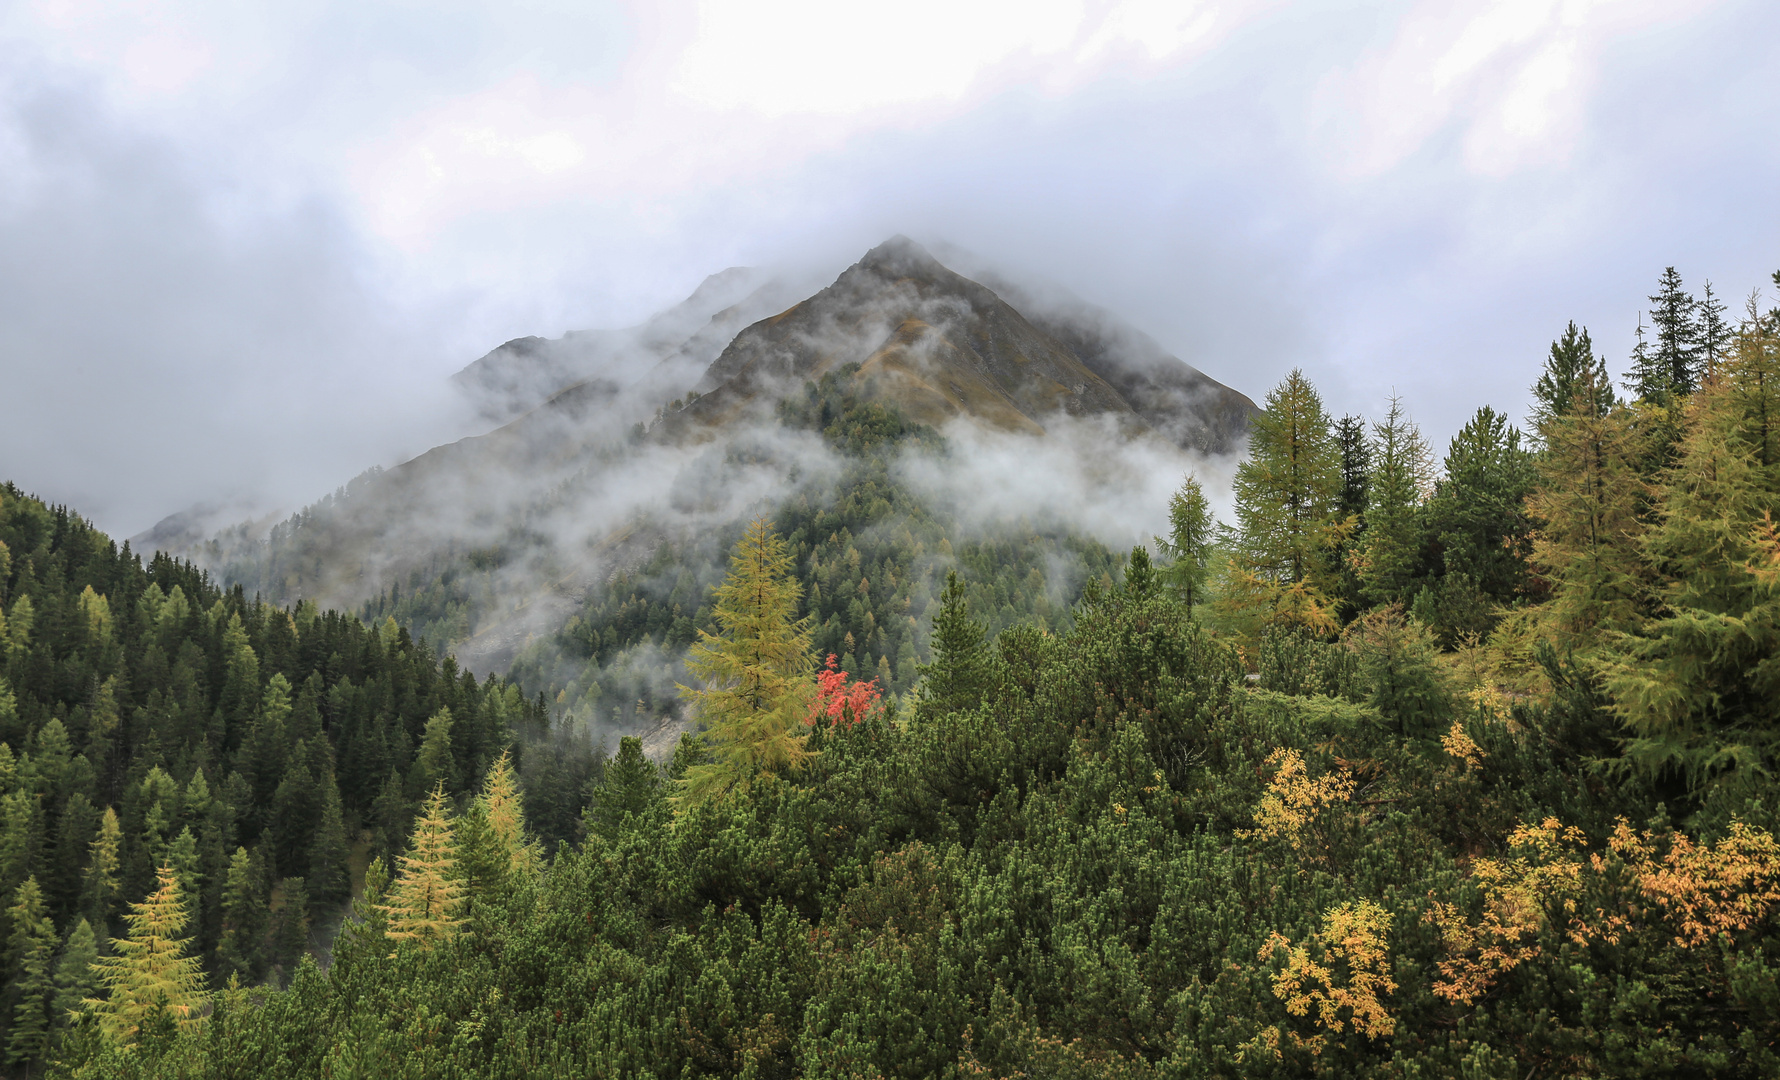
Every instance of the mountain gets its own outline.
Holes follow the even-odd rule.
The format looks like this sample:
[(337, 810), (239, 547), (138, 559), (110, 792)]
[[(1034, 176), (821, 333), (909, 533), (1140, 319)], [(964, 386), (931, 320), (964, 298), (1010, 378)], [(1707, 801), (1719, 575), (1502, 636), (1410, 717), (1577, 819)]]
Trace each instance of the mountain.
[(1042, 434), (1050, 418), (1104, 416), (1131, 434), (1155, 430), (1180, 446), (1208, 453), (1226, 453), (1240, 444), (1255, 406), (1247, 397), (1212, 380), (1106, 312), (1083, 303), (1025, 314), (993, 289), (948, 269), (923, 248), (900, 235), (873, 249), (823, 291), (738, 333), (692, 388), (700, 396), (673, 419), (668, 429), (676, 434), (722, 424), (846, 363), (859, 365), (852, 377), (865, 393), (894, 404), (911, 419), (938, 426), (962, 417), (1003, 430)]
[[(1119, 494), (1153, 480), (1133, 473), (1125, 452), (1169, 487), (1206, 455), (1239, 449), (1255, 407), (1107, 312), (1077, 299), (964, 276), (899, 236), (873, 249), (824, 288), (798, 299), (781, 279), (743, 268), (712, 276), (690, 298), (635, 328), (511, 342), (466, 367), (456, 379), (492, 415), (539, 403), (491, 432), (441, 446), (389, 470), (374, 470), (268, 531), (236, 526), (190, 552), (224, 581), (283, 604), (305, 599), (402, 621), (479, 673), (528, 664), (527, 692), (559, 686), (566, 701), (647, 702), (624, 722), (634, 731), (671, 715), (679, 652), (699, 625), (707, 587), (721, 574), (729, 532), (751, 514), (779, 514), (806, 554), (811, 613), (822, 615), (822, 646), (904, 688), (922, 651), (932, 578), (974, 545), (997, 545), (972, 574), (992, 598), (993, 625), (1061, 617), (1084, 582), (1104, 576), (1117, 557), (1093, 536), (1108, 534), (1062, 492), (1056, 470), (1083, 469), (1087, 487)], [(826, 581), (826, 544), (859, 573)], [(993, 514), (973, 505), (996, 493)]]
[(575, 331), (554, 339), (531, 336), (508, 341), (454, 374), (453, 383), (474, 401), (482, 417), (504, 423), (535, 408), (561, 389), (584, 383), (612, 396), (634, 382), (634, 373), (670, 360), (703, 369), (739, 328), (782, 307), (793, 298), (785, 295), (788, 286), (758, 268), (733, 267), (707, 277), (690, 296), (639, 325), (625, 329)]

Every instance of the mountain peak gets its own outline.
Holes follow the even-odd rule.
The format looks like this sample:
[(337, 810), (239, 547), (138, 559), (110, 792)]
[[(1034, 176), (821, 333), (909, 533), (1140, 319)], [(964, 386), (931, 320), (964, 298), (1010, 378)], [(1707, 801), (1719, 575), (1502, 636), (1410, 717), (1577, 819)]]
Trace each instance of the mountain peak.
[(858, 264), (890, 277), (929, 276), (946, 269), (926, 248), (900, 233), (869, 250)]

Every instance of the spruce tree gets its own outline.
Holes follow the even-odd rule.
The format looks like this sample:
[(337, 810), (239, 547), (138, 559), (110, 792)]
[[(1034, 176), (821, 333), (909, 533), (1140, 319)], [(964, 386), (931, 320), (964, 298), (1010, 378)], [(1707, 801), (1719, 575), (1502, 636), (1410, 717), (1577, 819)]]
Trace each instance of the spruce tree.
[(609, 839), (616, 837), (627, 817), (646, 818), (664, 804), (661, 770), (645, 755), (639, 737), (625, 736), (620, 739), (619, 750), (606, 765), (601, 782), (592, 790), (587, 815), (589, 831)]
[(1366, 534), (1355, 561), (1363, 595), (1374, 604), (1406, 601), (1406, 592), (1420, 571), (1423, 541), (1422, 506), (1433, 487), (1433, 462), (1430, 448), (1402, 406), (1400, 397), (1392, 396), (1384, 420), (1374, 425), (1369, 509)]
[(1521, 447), (1520, 432), (1490, 406), (1483, 406), (1452, 440), (1443, 467), (1444, 474), (1426, 508), (1425, 523), (1441, 547), (1445, 573), (1466, 575), (1488, 598), (1504, 604), (1516, 598), (1524, 588), (1531, 527), (1523, 506), (1535, 480), (1532, 456)]
[(98, 933), (107, 933), (119, 893), (120, 849), (122, 838), (121, 826), (115, 809), (108, 806), (101, 816), (99, 829), (89, 846), (89, 861), (84, 875), (81, 908)]
[(349, 846), (344, 821), (341, 796), (332, 768), (328, 768), (322, 778), (320, 789), (321, 814), (311, 846), (307, 885), (310, 896), (317, 904), (330, 905), (343, 902), (350, 894)]
[(279, 975), (279, 983), (285, 983), (307, 950), (310, 925), (309, 913), (309, 900), (304, 880), (298, 877), (287, 877), (280, 882), (278, 890), (279, 905), (271, 914), (268, 942), (269, 959)]
[(451, 737), (453, 718), (450, 707), (443, 707), (426, 721), (421, 746), (416, 756), (411, 781), (411, 791), (423, 793), (443, 784), (448, 790), (456, 790), (458, 786)]
[(434, 786), (414, 824), (408, 853), (397, 858), (398, 871), (382, 910), (388, 921), (387, 936), (397, 942), (412, 941), (426, 949), (456, 933), (462, 922), (459, 912), (463, 902), (463, 887), (459, 877), (457, 849), (450, 812), (442, 785)]
[(1337, 502), (1338, 514), (1363, 520), (1369, 505), (1372, 449), (1364, 418), (1352, 414), (1343, 416), (1336, 426), (1336, 437), (1340, 458), (1341, 484)]
[(1649, 297), (1652, 306), (1650, 314), (1656, 341), (1651, 360), (1662, 371), (1666, 390), (1673, 398), (1685, 398), (1698, 389), (1705, 366), (1700, 341), (1700, 327), (1697, 302), (1684, 290), (1682, 280), (1674, 267), (1667, 267), (1659, 280), (1659, 292)]
[(86, 1007), (85, 1002), (99, 993), (100, 985), (95, 963), (98, 958), (98, 937), (87, 919), (81, 917), (70, 931), (54, 973), (55, 993), (51, 1008), (52, 1022), (59, 1024), (67, 1021), (71, 1014), (80, 1012)]
[(750, 523), (731, 560), (730, 573), (716, 591), (713, 613), (719, 633), (701, 630), (686, 659), (687, 670), (704, 684), (698, 688), (680, 686), (680, 694), (692, 702), (710, 747), (710, 759), (689, 769), (682, 785), (683, 798), (696, 803), (748, 785), (762, 772), (777, 773), (798, 769), (806, 755), (804, 724), (813, 687), (810, 620), (796, 617), (802, 588), (791, 572), (791, 555), (763, 518)]
[(1697, 340), (1703, 377), (1715, 372), (1726, 355), (1733, 339), (1733, 329), (1725, 319), (1726, 305), (1714, 293), (1711, 281), (1707, 280), (1704, 284), (1702, 296), (1698, 302)]
[(102, 1028), (114, 1040), (132, 1042), (146, 1024), (156, 1024), (169, 1020), (184, 1027), (197, 1019), (204, 1003), (203, 976), (199, 959), (188, 954), (189, 939), (182, 933), (190, 920), (171, 866), (158, 867), (156, 888), (144, 901), (133, 903), (125, 919), (128, 929), (125, 939), (112, 939), (113, 955), (99, 957), (96, 965), (101, 981), (109, 992), (105, 1000), (90, 999), (85, 1003), (99, 1014)]
[(245, 847), (238, 847), (230, 860), (223, 891), (221, 935), (216, 954), (218, 975), (225, 981), (232, 976), (248, 985), (258, 981), (264, 969), (266, 932), (269, 918), (268, 898), (259, 869)]
[(57, 938), (53, 924), (45, 913), (42, 895), (35, 877), (31, 875), (19, 886), (7, 914), (10, 927), (8, 958), (14, 975), (12, 988), (14, 997), (12, 1021), (8, 1034), (7, 1059), (12, 1066), (25, 1065), (43, 1057), (47, 1044), (51, 1021), (50, 1008), (54, 993), (52, 970)]
[(1160, 573), (1168, 591), (1190, 610), (1197, 603), (1203, 602), (1216, 525), (1207, 500), (1196, 477), (1189, 474), (1171, 498), (1169, 510), (1170, 536), (1154, 538), (1158, 550), (1170, 563)]
[(1586, 328), (1579, 328), (1573, 320), (1567, 326), (1563, 335), (1552, 343), (1541, 376), (1532, 388), (1534, 403), (1531, 417), (1536, 431), (1542, 433), (1546, 424), (1556, 418), (1570, 414), (1578, 408), (1578, 393), (1585, 394), (1589, 415), (1604, 415), (1614, 405), (1616, 398), (1604, 357), (1595, 354)]
[(949, 570), (940, 598), (940, 607), (934, 616), (930, 644), (932, 663), (917, 668), (922, 681), (916, 716), (923, 721), (952, 712), (975, 709), (988, 687), (990, 666), (984, 627), (969, 616), (965, 589), (955, 570)]

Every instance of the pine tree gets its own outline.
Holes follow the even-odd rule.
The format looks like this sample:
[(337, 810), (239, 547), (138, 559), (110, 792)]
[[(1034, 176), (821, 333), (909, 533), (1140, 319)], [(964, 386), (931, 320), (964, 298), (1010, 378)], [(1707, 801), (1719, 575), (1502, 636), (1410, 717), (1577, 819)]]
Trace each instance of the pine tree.
[(1265, 410), (1252, 420), (1248, 457), (1238, 467), (1235, 479), (1235, 575), (1222, 606), (1236, 621), (1261, 625), (1296, 625), (1326, 633), (1336, 626), (1331, 610), (1337, 568), (1332, 554), (1343, 538), (1338, 502), (1341, 481), (1339, 453), (1319, 395), (1300, 370), (1295, 370), (1267, 396)]
[(234, 976), (247, 985), (258, 981), (263, 970), (265, 937), (269, 918), (268, 902), (260, 872), (245, 847), (238, 847), (229, 862), (222, 900), (222, 928), (216, 954), (218, 975), (225, 980)]
[(408, 854), (398, 857), (398, 872), (383, 909), (388, 921), (387, 936), (396, 941), (413, 941), (426, 948), (456, 933), (462, 921), (458, 914), (463, 902), (463, 887), (458, 875), (456, 846), (449, 808), (441, 784), (432, 790), (415, 822)]
[(1672, 380), (1670, 371), (1651, 350), (1646, 338), (1643, 318), (1640, 314), (1635, 333), (1635, 343), (1631, 358), (1631, 368), (1627, 375), (1627, 381), (1632, 392), (1634, 400), (1662, 406), (1670, 402), (1672, 395)]
[(54, 980), (55, 992), (51, 1009), (52, 1022), (61, 1023), (85, 1008), (87, 999), (95, 997), (101, 988), (95, 964), (98, 958), (98, 938), (88, 920), (84, 918), (78, 920), (70, 932), (55, 970)]
[(1520, 446), (1520, 432), (1490, 406), (1483, 406), (1452, 440), (1444, 464), (1444, 474), (1426, 508), (1425, 523), (1440, 545), (1446, 574), (1466, 574), (1487, 597), (1504, 604), (1517, 597), (1524, 587), (1530, 528), (1523, 504), (1535, 480), (1532, 456)]
[(644, 754), (640, 738), (625, 735), (620, 740), (618, 751), (607, 764), (601, 782), (592, 790), (587, 815), (589, 831), (610, 839), (618, 834), (627, 817), (646, 818), (663, 803), (661, 770)]
[(198, 957), (187, 955), (189, 939), (181, 935), (189, 920), (172, 867), (164, 866), (157, 869), (157, 888), (144, 900), (133, 904), (125, 918), (129, 935), (112, 941), (114, 954), (98, 958), (96, 968), (110, 995), (105, 999), (85, 1002), (99, 1014), (103, 1030), (114, 1039), (125, 1042), (134, 1040), (144, 1025), (167, 1019), (183, 1027), (197, 1020), (204, 1003), (203, 976)]
[(966, 591), (955, 570), (949, 570), (940, 598), (940, 607), (934, 616), (930, 644), (932, 663), (917, 668), (922, 681), (916, 716), (924, 721), (952, 712), (976, 709), (989, 683), (989, 657), (983, 626), (970, 618), (967, 607)]
[(1705, 366), (1700, 343), (1700, 327), (1696, 300), (1683, 289), (1682, 280), (1674, 267), (1667, 267), (1660, 279), (1658, 293), (1648, 297), (1653, 306), (1650, 313), (1656, 340), (1652, 361), (1662, 371), (1666, 390), (1673, 398), (1685, 398), (1698, 389)]
[(426, 721), (421, 746), (416, 756), (410, 791), (423, 793), (441, 784), (452, 791), (458, 788), (451, 736), (453, 717), (449, 707), (443, 707)]
[(1216, 525), (1207, 500), (1196, 477), (1188, 475), (1170, 500), (1170, 537), (1154, 539), (1158, 550), (1170, 563), (1160, 574), (1168, 590), (1190, 610), (1195, 604), (1203, 601)]
[(328, 905), (342, 903), (350, 894), (349, 847), (343, 816), (342, 801), (333, 770), (329, 767), (323, 775), (320, 787), (321, 815), (310, 850), (308, 889), (311, 896), (318, 904)]
[(1402, 406), (1400, 398), (1392, 396), (1384, 421), (1374, 425), (1373, 466), (1366, 534), (1356, 559), (1363, 596), (1374, 603), (1404, 602), (1408, 588), (1420, 570), (1423, 543), (1421, 509), (1433, 486), (1433, 465), (1431, 449)]
[(51, 1019), (49, 1010), (54, 993), (52, 966), (57, 940), (53, 924), (44, 912), (43, 898), (33, 875), (19, 886), (7, 914), (11, 929), (8, 947), (10, 966), (14, 972), (13, 987), (15, 1002), (8, 1038), (7, 1061), (15, 1067), (43, 1058), (47, 1044)]
[(286, 983), (290, 974), (307, 951), (310, 924), (309, 913), (309, 900), (304, 880), (298, 877), (289, 877), (282, 880), (278, 889), (279, 903), (276, 910), (272, 912), (268, 937), (270, 960), (275, 969), (282, 977), (277, 981)]
[(710, 760), (689, 769), (683, 784), (683, 797), (697, 803), (749, 785), (759, 773), (796, 770), (807, 755), (803, 722), (814, 686), (810, 620), (796, 617), (802, 587), (791, 573), (791, 556), (763, 518), (752, 521), (731, 560), (730, 574), (716, 591), (713, 615), (720, 628), (718, 635), (701, 630), (686, 659), (687, 670), (704, 683), (702, 688), (679, 687), (681, 695), (693, 702), (710, 746)]
[(1570, 414), (1578, 408), (1578, 393), (1585, 393), (1589, 415), (1602, 416), (1615, 405), (1616, 397), (1604, 357), (1594, 354), (1587, 328), (1579, 328), (1572, 320), (1563, 335), (1552, 343), (1542, 374), (1532, 389), (1534, 404), (1531, 417), (1537, 431), (1541, 432), (1552, 419)]
[(82, 910), (98, 932), (107, 933), (119, 893), (119, 853), (122, 837), (121, 827), (115, 809), (107, 807), (101, 817), (100, 827), (89, 847), (89, 860), (83, 884)]
[(1718, 368), (1732, 342), (1732, 328), (1725, 320), (1726, 305), (1714, 293), (1711, 282), (1707, 280), (1704, 284), (1702, 296), (1698, 304), (1697, 337), (1701, 365), (1704, 376), (1708, 376)]

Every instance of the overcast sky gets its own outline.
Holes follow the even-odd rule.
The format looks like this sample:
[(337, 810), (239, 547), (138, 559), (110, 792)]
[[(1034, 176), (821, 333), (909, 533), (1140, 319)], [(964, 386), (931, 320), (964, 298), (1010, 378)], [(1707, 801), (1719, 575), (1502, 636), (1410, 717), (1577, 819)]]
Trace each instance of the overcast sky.
[(1484, 402), (1520, 415), (1546, 345), (1571, 317), (1586, 324), (1620, 371), (1644, 297), (1671, 263), (1695, 289), (1708, 277), (1733, 305), (1780, 266), (1780, 6), (1769, 0), (1328, 3), (774, 0), (720, 3), (145, 3), (16, 0), (0, 7), (0, 475), (126, 536), (195, 501), (237, 499), (295, 505), (466, 429), (443, 379), (502, 339), (638, 321), (728, 264), (843, 266), (892, 232), (957, 246), (1115, 309), (1202, 370), (1258, 399), (1291, 367), (1304, 367), (1336, 410), (1376, 415), (1394, 388), (1439, 447)]

